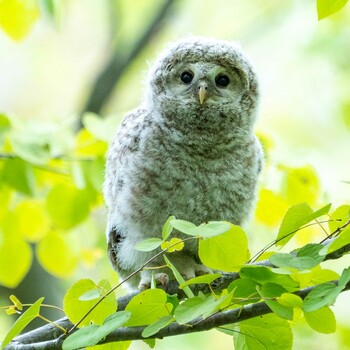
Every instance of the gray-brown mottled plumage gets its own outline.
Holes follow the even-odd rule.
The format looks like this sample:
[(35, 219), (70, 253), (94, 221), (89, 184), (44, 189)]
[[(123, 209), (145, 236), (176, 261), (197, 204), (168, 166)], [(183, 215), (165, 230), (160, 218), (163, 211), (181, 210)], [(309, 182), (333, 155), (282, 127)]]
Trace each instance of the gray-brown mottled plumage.
[[(255, 197), (256, 184), (261, 165), (261, 150), (260, 145), (253, 133), (253, 124), (255, 120), (258, 98), (257, 78), (248, 60), (238, 47), (232, 43), (202, 38), (188, 38), (175, 43), (163, 52), (150, 71), (145, 100), (140, 106), (125, 117), (108, 152), (104, 193), (108, 211), (107, 238), (110, 258), (114, 267), (123, 278), (143, 264), (146, 260), (155, 254), (135, 251), (135, 244), (147, 238), (160, 236), (162, 226), (170, 214), (197, 224), (212, 220), (227, 220), (239, 225), (249, 216)], [(185, 245), (185, 250), (172, 257), (181, 273), (189, 279), (205, 270), (198, 259), (196, 242)], [(131, 279), (129, 285), (134, 288), (139, 282), (141, 289), (149, 284), (152, 272), (144, 270), (140, 277)], [(160, 259), (151, 266), (163, 265), (164, 261)], [(164, 278), (164, 273), (159, 275), (159, 279)]]

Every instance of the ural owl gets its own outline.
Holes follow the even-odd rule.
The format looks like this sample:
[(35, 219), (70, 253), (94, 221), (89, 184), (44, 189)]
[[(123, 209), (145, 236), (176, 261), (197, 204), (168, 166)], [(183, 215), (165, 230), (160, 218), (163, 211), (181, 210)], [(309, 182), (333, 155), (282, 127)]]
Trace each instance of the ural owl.
[[(107, 238), (110, 261), (123, 279), (134, 271), (156, 253), (135, 251), (135, 245), (146, 238), (160, 236), (163, 226), (169, 215), (198, 224), (214, 220), (226, 220), (240, 226), (249, 216), (256, 196), (256, 185), (261, 166), (261, 147), (253, 132), (259, 95), (256, 75), (249, 61), (237, 46), (229, 42), (202, 38), (187, 38), (174, 43), (163, 52), (150, 70), (143, 103), (125, 116), (108, 151), (104, 192), (105, 200), (108, 210)], [(171, 260), (186, 279), (208, 271), (199, 261), (196, 242), (187, 243), (184, 250), (178, 253), (172, 253)], [(129, 280), (129, 287), (148, 288), (153, 273), (148, 269)], [(160, 283), (166, 283), (165, 274), (171, 272), (164, 269), (155, 271)], [(150, 266), (165, 265), (161, 257)], [(178, 231), (177, 237), (184, 238)]]

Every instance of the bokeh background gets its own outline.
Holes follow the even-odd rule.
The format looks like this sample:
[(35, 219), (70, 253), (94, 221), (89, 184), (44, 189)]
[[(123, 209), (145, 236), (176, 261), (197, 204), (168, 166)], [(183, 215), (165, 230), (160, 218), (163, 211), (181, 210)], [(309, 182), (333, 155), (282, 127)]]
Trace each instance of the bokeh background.
[[(33, 14), (33, 23), (23, 38), (20, 32), (12, 36), (0, 29), (0, 137), (2, 155), (16, 153), (22, 156), (26, 164), (17, 164), (17, 172), (12, 169), (14, 160), (6, 156), (0, 157), (0, 225), (3, 236), (21, 253), (10, 255), (1, 250), (0, 263), (7, 272), (0, 271), (0, 305), (9, 305), (8, 296), (13, 293), (24, 302), (30, 303), (45, 295), (45, 302), (61, 306), (65, 290), (79, 278), (108, 279), (114, 284), (118, 279), (107, 261), (104, 235), (105, 215), (100, 189), (103, 177), (103, 159), (107, 144), (124, 114), (138, 105), (143, 95), (145, 77), (149, 66), (168, 42), (190, 35), (206, 36), (237, 41), (254, 63), (261, 84), (261, 105), (256, 130), (264, 145), (266, 156), (266, 164), (261, 180), (256, 213), (246, 229), (251, 239), (251, 252), (255, 253), (274, 238), (283, 215), (289, 206), (306, 200), (314, 209), (331, 202), (335, 208), (350, 202), (350, 161), (350, 6), (323, 21), (317, 21), (316, 0), (215, 0), (149, 0), (139, 1), (117, 0), (40, 1), (40, 11)], [(294, 330), (296, 349), (350, 349), (349, 293), (342, 293), (333, 309), (338, 321), (337, 333), (329, 335), (316, 334), (300, 322)], [(165, 339), (158, 342), (157, 349), (233, 349), (232, 338), (213, 330), (205, 333)], [(319, 228), (312, 228), (298, 236), (295, 245), (319, 238)], [(0, 310), (0, 339), (15, 319)], [(323, 264), (339, 272), (350, 262), (345, 256), (340, 262)], [(132, 344), (131, 349), (148, 349), (147, 345), (139, 341)], [(22, 269), (14, 274), (15, 264), (7, 262), (17, 260)], [(54, 161), (46, 160), (46, 156), (60, 158)], [(53, 313), (50, 318), (61, 317), (61, 313)], [(67, 215), (72, 217), (62, 223)], [(32, 158), (39, 154), (39, 161)]]

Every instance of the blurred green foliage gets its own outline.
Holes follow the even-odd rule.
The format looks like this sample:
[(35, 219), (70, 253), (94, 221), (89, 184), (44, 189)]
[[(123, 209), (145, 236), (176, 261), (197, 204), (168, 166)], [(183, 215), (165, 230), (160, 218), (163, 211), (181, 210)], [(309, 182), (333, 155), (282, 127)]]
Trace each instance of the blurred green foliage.
[[(86, 69), (96, 74), (107, 57), (97, 55), (95, 51), (111, 53), (131, 50), (136, 39), (143, 33), (145, 22), (150, 22), (163, 1), (130, 2), (126, 0), (89, 3), (96, 22), (107, 33), (92, 39), (88, 26), (83, 30), (65, 20), (70, 8), (77, 7), (76, 16), (83, 24), (84, 3), (52, 0), (0, 0), (0, 27), (6, 35), (24, 48), (21, 55), (28, 55), (33, 31), (42, 42), (42, 47), (32, 45), (42, 59), (34, 58), (33, 76), (38, 77), (38, 81), (53, 81), (38, 93), (37, 103), (41, 108), (35, 107), (35, 83), (30, 94), (11, 89), (11, 83), (5, 79), (6, 85), (0, 92), (15, 91), (21, 101), (11, 106), (15, 113), (9, 113), (10, 107), (0, 111), (0, 152), (0, 285), (12, 289), (19, 285), (30, 268), (33, 260), (33, 251), (42, 267), (57, 278), (71, 281), (85, 275), (106, 259), (104, 233), (104, 206), (101, 194), (104, 172), (104, 154), (124, 111), (136, 105), (138, 96), (142, 95), (140, 71), (146, 68), (144, 62), (155, 57), (155, 52), (170, 38), (190, 33), (228, 38), (237, 37), (248, 47), (253, 41), (258, 49), (249, 48), (254, 56), (266, 55), (276, 68), (273, 76), (264, 77), (266, 64), (263, 60), (256, 65), (262, 76), (263, 88), (269, 92), (270, 80), (277, 79), (288, 86), (278, 86), (277, 94), (263, 102), (259, 136), (266, 152), (266, 160), (252, 232), (262, 231), (252, 249), (257, 250), (271, 238), (271, 232), (276, 231), (289, 207), (305, 201), (313, 208), (322, 206), (331, 199), (340, 202), (347, 194), (329, 184), (349, 179), (349, 167), (346, 155), (350, 125), (350, 103), (348, 87), (350, 69), (349, 52), (349, 15), (348, 6), (341, 11), (348, 1), (316, 0), (305, 2), (229, 2), (178, 2), (163, 31), (152, 37), (138, 56), (134, 57), (117, 82), (112, 98), (104, 105), (102, 114), (117, 110), (118, 116), (104, 119), (95, 114), (85, 113), (81, 119), (83, 127), (77, 132), (78, 117), (70, 117), (70, 112), (79, 113), (88, 89), (94, 78), (77, 67), (95, 53), (95, 61)], [(59, 52), (50, 45), (56, 33), (45, 41), (38, 34), (47, 16), (60, 34), (73, 37), (63, 45), (65, 51), (79, 47), (81, 32), (86, 31), (89, 37), (83, 55), (74, 58), (80, 63), (66, 71), (74, 74), (66, 80), (64, 65), (57, 65), (63, 58), (59, 54), (55, 66), (48, 65), (48, 71), (40, 68)], [(318, 267), (307, 273), (293, 277), (303, 286), (313, 283), (321, 283), (337, 278), (336, 272)], [(279, 40), (272, 45), (276, 37), (267, 34), (283, 27), (285, 33), (300, 38), (287, 47)], [(313, 16), (325, 20), (319, 23), (319, 30), (298, 32), (300, 22)], [(296, 236), (299, 243), (306, 244), (319, 235), (313, 226)], [(53, 104), (46, 94), (45, 88), (51, 89), (63, 75), (65, 79), (51, 95), (57, 95), (58, 103)], [(346, 346), (346, 326), (337, 326), (345, 331), (339, 333), (339, 348)], [(78, 93), (70, 88), (81, 74), (83, 89)], [(290, 60), (286, 65), (279, 66), (280, 54), (283, 50)], [(308, 316), (308, 323), (316, 327), (321, 314)], [(332, 214), (335, 219), (349, 212), (347, 205)], [(255, 327), (254, 322), (247, 321), (242, 327), (248, 330)], [(313, 8), (306, 15), (296, 8)], [(283, 109), (278, 106), (279, 101), (291, 103)], [(305, 55), (298, 58), (292, 50), (299, 50)], [(284, 328), (286, 320), (279, 320), (277, 326)], [(266, 324), (271, 325), (277, 322), (266, 317)], [(74, 96), (74, 104), (69, 99), (69, 94)], [(238, 339), (237, 343), (244, 343), (247, 339)], [(328, 309), (319, 312), (329, 315)], [(67, 58), (73, 61), (74, 53)], [(63, 30), (69, 26), (68, 35)]]

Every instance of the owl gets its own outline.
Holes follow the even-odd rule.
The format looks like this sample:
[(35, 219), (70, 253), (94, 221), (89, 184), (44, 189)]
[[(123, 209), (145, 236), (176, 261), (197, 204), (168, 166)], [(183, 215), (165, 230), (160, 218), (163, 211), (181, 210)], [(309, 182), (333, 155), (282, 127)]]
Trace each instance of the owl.
[[(249, 216), (255, 201), (257, 181), (261, 167), (262, 153), (260, 145), (253, 132), (253, 125), (256, 118), (259, 97), (257, 77), (248, 59), (236, 44), (229, 42), (205, 38), (189, 37), (178, 41), (169, 46), (159, 57), (151, 69), (146, 83), (144, 99), (140, 106), (125, 116), (108, 151), (105, 176), (104, 195), (108, 213), (107, 236), (109, 257), (112, 264), (122, 278), (126, 277), (155, 255), (155, 252), (142, 252), (135, 249), (136, 243), (151, 237), (161, 237), (162, 226), (170, 215), (198, 224), (214, 220), (226, 220), (240, 226)], [(181, 252), (171, 253), (171, 261), (186, 280), (210, 271), (201, 264), (198, 255), (197, 241), (187, 241), (185, 247)], [(127, 285), (132, 289), (149, 288), (154, 273), (156, 282), (165, 286), (173, 277), (168, 269), (151, 269), (164, 265), (164, 259), (160, 257), (150, 263), (148, 267), (130, 279)], [(174, 232), (175, 237), (185, 238), (181, 232)]]

